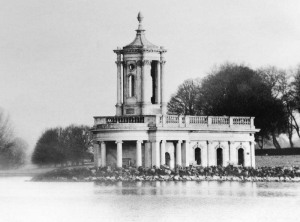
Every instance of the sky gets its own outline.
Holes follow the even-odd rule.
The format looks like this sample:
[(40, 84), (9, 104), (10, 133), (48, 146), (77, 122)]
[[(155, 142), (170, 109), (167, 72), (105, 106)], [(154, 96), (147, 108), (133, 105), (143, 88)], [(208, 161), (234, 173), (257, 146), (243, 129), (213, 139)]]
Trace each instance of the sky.
[(115, 62), (116, 56), (112, 50), (130, 44), (135, 36), (135, 31), (138, 26), (137, 15), (140, 10), (144, 17), (143, 26), (146, 30), (146, 38), (156, 45), (165, 47), (168, 51), (165, 56), (166, 60), (166, 91), (168, 98), (185, 79), (203, 77), (215, 66), (227, 62), (242, 63), (255, 69), (261, 67), (272, 65), (285, 69), (290, 69), (300, 63), (300, 0), (281, 0), (251, 0), (247, 1), (233, 0), (191, 0), (187, 1), (167, 0), (154, 1), (132, 0), (122, 1), (104, 0), (0, 0), (0, 105), (9, 115), (17, 135), (25, 139), (32, 149), (42, 132), (47, 128), (72, 124), (82, 124), (93, 125), (93, 116), (115, 115), (117, 71)]

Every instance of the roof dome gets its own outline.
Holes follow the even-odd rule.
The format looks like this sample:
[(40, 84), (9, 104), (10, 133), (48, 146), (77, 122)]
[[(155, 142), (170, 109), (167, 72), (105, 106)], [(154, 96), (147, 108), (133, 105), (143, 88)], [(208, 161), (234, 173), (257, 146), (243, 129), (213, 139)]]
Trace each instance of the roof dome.
[(145, 35), (145, 31), (142, 26), (142, 24), (143, 16), (141, 12), (139, 12), (137, 18), (139, 22), (139, 25), (137, 30), (135, 31), (137, 32), (136, 35), (135, 39), (129, 44), (122, 48), (125, 49), (137, 49), (141, 48), (154, 49), (158, 49), (159, 47), (153, 44), (146, 39)]

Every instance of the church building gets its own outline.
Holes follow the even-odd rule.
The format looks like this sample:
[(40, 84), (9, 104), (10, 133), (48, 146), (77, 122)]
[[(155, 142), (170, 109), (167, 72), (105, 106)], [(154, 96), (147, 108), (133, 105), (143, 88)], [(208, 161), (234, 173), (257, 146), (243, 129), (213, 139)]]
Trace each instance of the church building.
[(164, 88), (166, 84), (165, 60), (164, 55), (167, 51), (164, 47), (152, 44), (145, 38), (145, 31), (142, 25), (143, 16), (140, 12), (137, 18), (139, 23), (135, 39), (128, 45), (113, 51), (117, 56), (117, 93), (116, 114), (112, 116), (94, 116), (94, 125), (91, 130), (94, 137), (94, 162), (96, 167), (105, 166), (113, 166), (120, 167), (124, 166), (149, 167), (167, 165), (171, 168), (178, 166), (185, 167), (191, 165), (211, 166), (220, 165), (225, 166), (229, 164), (255, 167), (254, 133), (260, 131), (254, 127), (254, 117), (200, 116), (167, 115), (167, 100)]

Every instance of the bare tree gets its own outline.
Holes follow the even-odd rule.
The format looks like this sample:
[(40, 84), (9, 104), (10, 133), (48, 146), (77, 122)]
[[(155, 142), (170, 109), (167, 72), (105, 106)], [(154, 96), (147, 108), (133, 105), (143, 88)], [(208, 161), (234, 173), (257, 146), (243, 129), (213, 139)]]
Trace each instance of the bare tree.
[(0, 167), (3, 168), (7, 168), (18, 167), (24, 164), (25, 163), (26, 155), (26, 150), (28, 146), (26, 142), (23, 139), (15, 137), (13, 132), (9, 118), (9, 116), (4, 114), (4, 110), (0, 109)]
[(167, 106), (168, 108), (168, 114), (187, 115), (200, 115), (201, 113), (201, 109), (199, 109), (199, 103), (200, 103), (199, 99), (200, 79), (188, 79), (183, 82), (178, 88), (176, 93), (172, 96)]

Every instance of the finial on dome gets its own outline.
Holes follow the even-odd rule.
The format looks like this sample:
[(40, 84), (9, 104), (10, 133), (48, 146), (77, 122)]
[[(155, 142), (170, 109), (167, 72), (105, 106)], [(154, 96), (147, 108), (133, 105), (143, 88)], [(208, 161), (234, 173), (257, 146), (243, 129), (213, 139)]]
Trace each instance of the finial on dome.
[(139, 34), (141, 32), (146, 30), (143, 29), (142, 22), (143, 18), (144, 18), (141, 12), (139, 12), (137, 18), (139, 22), (139, 25), (137, 30), (135, 31), (138, 31)]
[(137, 20), (138, 18), (139, 23), (141, 23), (144, 17), (143, 16), (141, 12), (139, 12), (138, 15)]

